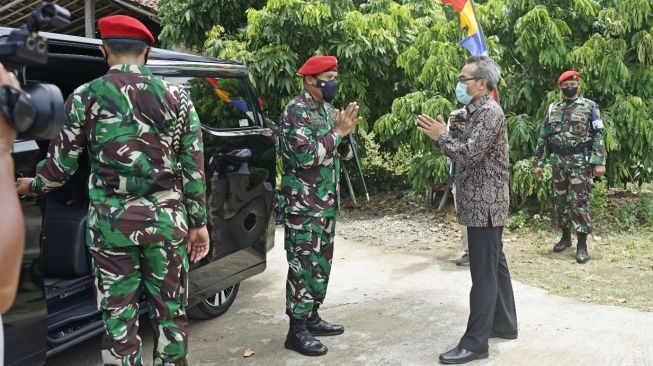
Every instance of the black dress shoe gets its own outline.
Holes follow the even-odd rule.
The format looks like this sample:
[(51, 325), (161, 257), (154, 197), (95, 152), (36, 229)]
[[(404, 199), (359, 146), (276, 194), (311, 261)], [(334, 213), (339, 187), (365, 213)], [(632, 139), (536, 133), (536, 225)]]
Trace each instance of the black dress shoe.
[(311, 333), (310, 334), (306, 327), (306, 320), (291, 319), (289, 331), (285, 343), (285, 347), (288, 349), (293, 350), (303, 355), (310, 356), (320, 356), (326, 354), (328, 350), (319, 340), (315, 339)]
[(339, 335), (344, 333), (344, 327), (340, 325), (333, 325), (320, 318), (319, 313), (315, 312), (306, 322), (306, 327), (309, 332), (314, 336), (332, 336)]
[(459, 259), (456, 261), (456, 265), (461, 266), (465, 266), (469, 265), (469, 255), (466, 253)]
[(502, 334), (492, 331), (490, 334), (489, 338), (500, 338), (509, 340), (513, 340), (518, 338), (518, 333), (510, 334)]
[(481, 353), (477, 353), (467, 350), (460, 346), (457, 347), (447, 352), (440, 355), (439, 359), (442, 364), (462, 364), (476, 360), (480, 359), (484, 359), (490, 357), (488, 352)]

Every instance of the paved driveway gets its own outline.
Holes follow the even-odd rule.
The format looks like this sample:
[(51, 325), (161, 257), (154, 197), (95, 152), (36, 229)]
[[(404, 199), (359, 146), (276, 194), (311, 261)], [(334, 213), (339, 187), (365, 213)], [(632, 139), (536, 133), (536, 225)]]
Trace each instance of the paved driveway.
[[(337, 238), (334, 268), (327, 301), (321, 312), (324, 318), (347, 327), (343, 336), (320, 339), (330, 348), (325, 357), (307, 358), (283, 348), (287, 325), (284, 303), (286, 265), (281, 233), (278, 229), (276, 247), (269, 254), (268, 268), (264, 273), (242, 283), (239, 295), (231, 309), (223, 316), (214, 320), (191, 323), (190, 365), (389, 365), (435, 365), (439, 353), (455, 346), (465, 328), (468, 311), (468, 293), (471, 283), (468, 269), (435, 260), (429, 255), (413, 255), (384, 252), (379, 249)], [(490, 358), (472, 365), (653, 365), (653, 314), (618, 307), (591, 305), (547, 294), (544, 290), (513, 282), (517, 307), (520, 335), (516, 341), (490, 340)], [(47, 363), (54, 366), (101, 365), (98, 337), (56, 356)], [(144, 359), (147, 365), (151, 364), (152, 337), (148, 322), (141, 322), (147, 331), (142, 332), (145, 344)], [(256, 352), (251, 358), (243, 358), (243, 351), (249, 346)]]

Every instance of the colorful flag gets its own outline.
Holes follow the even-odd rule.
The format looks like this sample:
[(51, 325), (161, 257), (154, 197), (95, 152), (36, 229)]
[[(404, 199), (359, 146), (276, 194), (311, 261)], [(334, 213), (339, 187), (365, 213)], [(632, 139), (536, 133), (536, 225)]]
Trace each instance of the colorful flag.
[(235, 108), (245, 113), (249, 112), (247, 104), (244, 100), (240, 99), (231, 99), (230, 93), (221, 89), (217, 81), (214, 78), (206, 77), (205, 78), (212, 86), (218, 97), (223, 101), (229, 104)]
[(482, 55), (487, 55), (487, 51), (484, 44), (483, 40), (482, 40), (480, 32), (474, 34), (467, 37), (458, 43), (463, 46), (469, 51), (471, 55), (475, 56)]
[(487, 49), (482, 31), (475, 14), (475, 12), (472, 0), (441, 0), (445, 3), (451, 4), (459, 14), (460, 18), (460, 23), (463, 28), (467, 28), (467, 37), (459, 43), (466, 48), (472, 56), (487, 55)]
[(467, 0), (443, 0), (443, 3), (447, 3), (452, 5), (456, 11), (457, 12), (458, 12), (462, 11), (467, 2)]

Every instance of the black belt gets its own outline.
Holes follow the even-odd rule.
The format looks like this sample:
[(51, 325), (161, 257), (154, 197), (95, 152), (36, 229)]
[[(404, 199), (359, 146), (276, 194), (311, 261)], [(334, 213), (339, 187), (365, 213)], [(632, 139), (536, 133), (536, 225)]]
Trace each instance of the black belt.
[(580, 144), (574, 147), (567, 148), (563, 148), (555, 145), (551, 145), (551, 152), (556, 154), (559, 155), (570, 155), (584, 153), (589, 150), (590, 146), (592, 146), (588, 143), (584, 143), (586, 144)]

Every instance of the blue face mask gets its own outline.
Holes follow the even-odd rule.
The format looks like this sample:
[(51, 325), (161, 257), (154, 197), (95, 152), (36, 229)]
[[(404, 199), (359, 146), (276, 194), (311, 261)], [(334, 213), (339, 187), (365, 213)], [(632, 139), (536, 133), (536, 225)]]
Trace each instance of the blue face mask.
[(456, 94), (457, 100), (461, 103), (465, 105), (467, 105), (472, 102), (473, 97), (467, 93), (467, 85), (459, 81), (456, 87)]

